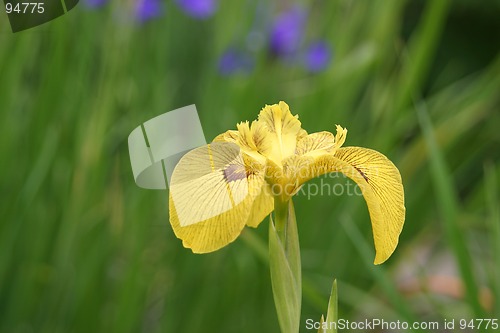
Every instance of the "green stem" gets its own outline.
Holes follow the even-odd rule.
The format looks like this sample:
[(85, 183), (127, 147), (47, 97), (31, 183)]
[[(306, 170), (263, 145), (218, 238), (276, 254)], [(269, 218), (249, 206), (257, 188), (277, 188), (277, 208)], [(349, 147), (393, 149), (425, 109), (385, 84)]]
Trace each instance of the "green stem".
[(288, 217), (289, 209), (289, 200), (283, 202), (280, 197), (276, 197), (274, 201), (274, 207), (275, 221), (274, 219), (276, 231), (286, 251), (287, 226)]
[(271, 215), (269, 229), (269, 260), (273, 293), (281, 331), (284, 333), (298, 333), (300, 325), (300, 315), (302, 290), (300, 253), (296, 219), (292, 201), (290, 199), (285, 201), (275, 198), (275, 206), (274, 219)]

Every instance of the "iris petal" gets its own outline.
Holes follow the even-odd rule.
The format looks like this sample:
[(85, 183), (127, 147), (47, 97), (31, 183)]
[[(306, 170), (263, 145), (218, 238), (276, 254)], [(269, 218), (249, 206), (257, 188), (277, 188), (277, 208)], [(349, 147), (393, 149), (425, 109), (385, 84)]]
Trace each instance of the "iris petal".
[[(185, 155), (179, 162), (172, 175), (169, 200), (170, 221), (176, 236), (182, 240), (185, 247), (190, 248), (196, 253), (204, 253), (214, 251), (228, 244), (236, 239), (248, 220), (253, 203), (261, 192), (261, 188), (265, 185), (264, 173), (257, 170), (247, 170), (247, 165), (252, 163), (251, 157), (240, 154), (237, 144), (224, 142), (215, 142), (209, 145), (194, 149)], [(192, 210), (194, 201), (197, 209)]]
[(271, 150), (267, 157), (275, 162), (279, 163), (286, 157), (295, 154), (295, 150), (297, 141), (297, 137), (301, 131), (301, 124), (297, 116), (292, 115), (287, 104), (281, 101), (278, 105), (265, 106), (261, 111), (259, 115), (258, 120), (266, 125), (269, 132), (268, 137), (269, 143)]
[(310, 164), (307, 172), (300, 176), (300, 184), (320, 175), (333, 172), (341, 172), (353, 180), (360, 188), (367, 204), (371, 220), (376, 252), (374, 264), (380, 264), (387, 260), (396, 248), (400, 234), (402, 230), (405, 216), (404, 193), (401, 177), (398, 170), (390, 160), (382, 154), (370, 149), (358, 147), (339, 148), (334, 154), (327, 153), (316, 158)]
[(247, 220), (246, 225), (256, 228), (274, 209), (274, 199), (272, 195), (271, 190), (267, 183), (262, 186), (261, 191), (257, 196), (253, 202), (249, 218)]
[[(215, 251), (236, 239), (245, 225), (257, 227), (264, 218), (272, 212), (275, 198), (280, 197), (285, 201), (295, 194), (306, 181), (326, 173), (341, 172), (355, 181), (360, 188), (366, 201), (371, 220), (376, 251), (375, 264), (379, 264), (387, 260), (396, 248), (405, 218), (404, 191), (399, 170), (382, 154), (370, 149), (355, 147), (340, 148), (346, 139), (347, 130), (337, 125), (337, 133), (321, 132), (308, 135), (302, 128), (297, 116), (292, 115), (286, 103), (281, 102), (277, 105), (265, 106), (260, 113), (257, 121), (240, 123), (237, 130), (230, 130), (216, 137), (211, 145), (214, 151), (204, 155), (210, 156), (210, 163), (200, 168), (201, 163), (192, 159), (200, 148), (186, 154), (176, 167), (173, 173), (170, 200), (170, 220), (176, 236), (182, 239), (184, 246), (198, 253)], [(196, 197), (196, 212), (192, 211), (192, 199)], [(241, 156), (233, 157), (235, 149), (241, 152)], [(192, 180), (193, 176), (199, 176), (197, 180)], [(176, 187), (176, 179), (181, 186)]]
[(316, 151), (329, 151), (335, 147), (335, 138), (333, 134), (329, 132), (325, 131), (323, 132), (313, 133), (308, 135), (300, 140), (297, 144), (296, 150), (296, 154), (301, 155), (312, 153)]

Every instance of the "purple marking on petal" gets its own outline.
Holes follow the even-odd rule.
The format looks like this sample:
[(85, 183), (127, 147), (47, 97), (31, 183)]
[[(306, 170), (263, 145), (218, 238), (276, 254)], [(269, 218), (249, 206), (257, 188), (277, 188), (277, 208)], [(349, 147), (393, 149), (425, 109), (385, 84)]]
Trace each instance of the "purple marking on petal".
[(164, 8), (163, 4), (161, 0), (137, 0), (135, 8), (135, 15), (138, 21), (145, 22), (154, 18), (161, 16), (163, 13)]
[(218, 70), (223, 75), (229, 75), (239, 71), (249, 73), (254, 67), (254, 60), (251, 55), (243, 51), (232, 48), (227, 49), (219, 59)]
[(223, 174), (226, 181), (229, 182), (233, 182), (242, 179), (246, 178), (247, 176), (246, 170), (244, 165), (238, 164), (230, 164), (223, 170)]
[(302, 40), (307, 16), (305, 11), (299, 7), (296, 6), (278, 15), (274, 21), (272, 27), (270, 34), (270, 47), (272, 52), (281, 56), (293, 56), (298, 50)]
[(217, 8), (217, 0), (177, 0), (176, 2), (183, 11), (188, 15), (194, 18), (199, 19), (204, 19), (212, 16), (215, 12)]
[(330, 63), (332, 56), (332, 52), (330, 46), (324, 41), (318, 41), (309, 45), (306, 51), (305, 56), (305, 67), (311, 72), (318, 72), (323, 70), (327, 68)]

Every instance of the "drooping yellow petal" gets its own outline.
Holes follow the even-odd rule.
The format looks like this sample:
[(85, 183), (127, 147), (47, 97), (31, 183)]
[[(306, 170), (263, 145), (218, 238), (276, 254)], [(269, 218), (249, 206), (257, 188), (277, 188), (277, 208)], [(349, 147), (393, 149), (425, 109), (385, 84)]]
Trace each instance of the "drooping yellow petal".
[(261, 111), (258, 118), (258, 121), (264, 123), (269, 131), (269, 136), (271, 151), (266, 157), (273, 160), (278, 163), (284, 158), (289, 156), (295, 153), (297, 138), (301, 129), (301, 124), (297, 116), (292, 115), (287, 104), (281, 101), (278, 105), (266, 105)]
[[(173, 200), (177, 207), (177, 212), (181, 226), (187, 226), (213, 217), (231, 209), (242, 201), (248, 193), (248, 185), (245, 162), (238, 146), (232, 143), (218, 142), (194, 149), (188, 153), (180, 160), (173, 173), (170, 184), (170, 190)], [(200, 209), (193, 209), (188, 202), (195, 202)]]
[(245, 225), (256, 228), (274, 209), (274, 199), (271, 193), (271, 189), (267, 183), (261, 187), (261, 191), (255, 198), (251, 208), (250, 215)]
[(189, 248), (195, 253), (206, 253), (215, 251), (234, 241), (240, 234), (245, 225), (246, 218), (248, 217), (252, 199), (248, 198), (232, 209), (205, 221), (202, 221), (195, 224), (184, 227), (180, 226), (173, 199), (171, 195), (169, 197), (169, 206), (170, 222), (176, 237), (182, 240), (184, 247)]
[(234, 143), (220, 142), (215, 142), (209, 145), (197, 148), (186, 154), (179, 162), (172, 175), (169, 201), (170, 221), (177, 237), (183, 240), (183, 245), (198, 253), (202, 253), (214, 251), (233, 241), (240, 233), (248, 219), (253, 202), (264, 183), (263, 171), (247, 169), (249, 157), (241, 154), (238, 146)]
[(320, 175), (332, 172), (341, 172), (356, 182), (362, 192), (368, 207), (371, 221), (376, 251), (375, 264), (380, 264), (389, 258), (397, 246), (399, 237), (403, 227), (405, 217), (404, 192), (400, 174), (398, 170), (390, 160), (382, 154), (370, 149), (358, 147), (346, 147), (336, 150), (335, 154), (326, 154), (316, 158), (309, 166), (309, 172), (306, 177), (301, 178), (301, 183)]

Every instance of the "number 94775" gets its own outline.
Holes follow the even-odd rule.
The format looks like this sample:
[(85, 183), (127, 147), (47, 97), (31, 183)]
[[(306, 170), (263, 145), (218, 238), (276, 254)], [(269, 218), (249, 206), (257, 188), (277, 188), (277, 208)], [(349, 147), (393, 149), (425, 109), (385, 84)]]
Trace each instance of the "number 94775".
[(6, 11), (9, 15), (10, 13), (27, 14), (36, 14), (36, 13), (40, 14), (44, 13), (44, 3), (30, 2), (16, 3), (14, 4), (7, 2), (5, 6)]

